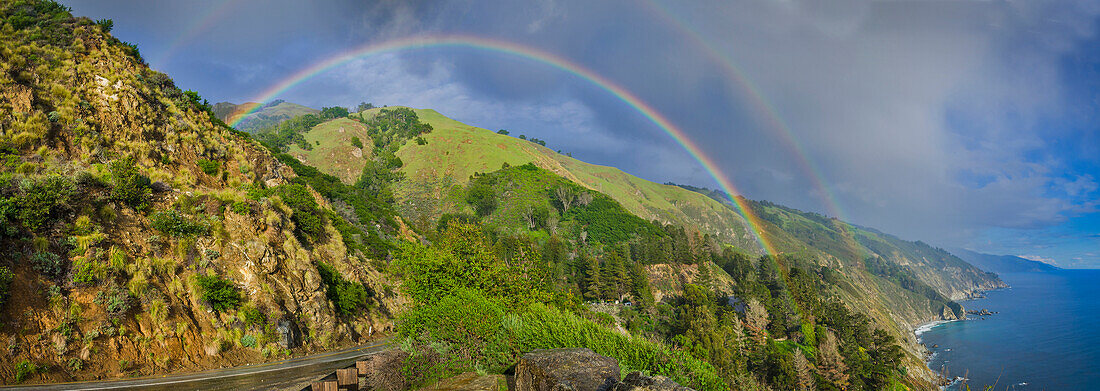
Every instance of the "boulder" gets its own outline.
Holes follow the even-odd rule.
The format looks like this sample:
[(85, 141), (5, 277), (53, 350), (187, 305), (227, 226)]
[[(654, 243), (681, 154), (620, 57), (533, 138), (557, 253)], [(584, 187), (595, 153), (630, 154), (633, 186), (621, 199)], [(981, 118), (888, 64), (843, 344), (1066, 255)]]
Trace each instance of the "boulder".
[(621, 382), (615, 385), (611, 390), (614, 391), (693, 391), (691, 388), (685, 387), (664, 376), (648, 376), (636, 371), (626, 375)]
[(620, 380), (620, 369), (615, 359), (598, 355), (589, 348), (569, 348), (567, 349), (539, 349), (525, 354), (520, 360), (515, 371), (515, 385), (517, 391), (564, 391), (568, 390), (585, 391), (608, 391)]
[(153, 192), (162, 193), (171, 191), (172, 187), (168, 184), (164, 182), (160, 181), (155, 181), (150, 186)]

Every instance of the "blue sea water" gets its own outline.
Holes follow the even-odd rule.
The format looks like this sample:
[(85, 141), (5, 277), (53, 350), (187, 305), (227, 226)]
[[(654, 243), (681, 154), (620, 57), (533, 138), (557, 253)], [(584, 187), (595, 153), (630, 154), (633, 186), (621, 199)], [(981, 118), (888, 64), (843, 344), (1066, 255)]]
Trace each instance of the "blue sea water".
[(983, 390), (986, 385), (996, 385), (995, 390), (1100, 390), (1100, 270), (1066, 270), (1049, 273), (1013, 273), (1000, 275), (1012, 288), (988, 292), (986, 298), (962, 302), (967, 309), (987, 309), (1000, 313), (983, 318), (972, 316), (970, 320), (946, 323), (920, 334), (921, 341), (934, 353), (928, 367), (938, 371), (946, 366), (949, 377), (966, 375), (972, 389)]

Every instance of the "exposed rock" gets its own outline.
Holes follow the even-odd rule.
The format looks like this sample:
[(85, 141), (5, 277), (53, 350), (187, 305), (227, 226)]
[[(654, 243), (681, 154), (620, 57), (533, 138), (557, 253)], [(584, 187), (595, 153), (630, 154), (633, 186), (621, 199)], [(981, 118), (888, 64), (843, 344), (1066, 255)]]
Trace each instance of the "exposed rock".
[(500, 383), (504, 380), (502, 375), (479, 375), (475, 372), (469, 372), (445, 379), (419, 390), (421, 391), (500, 391)]
[(624, 377), (622, 381), (610, 389), (613, 391), (693, 391), (691, 388), (685, 387), (664, 376), (649, 376), (645, 375), (640, 372), (635, 371), (630, 373)]
[(586, 348), (572, 348), (568, 349), (538, 349), (524, 355), (516, 368), (515, 382), (517, 391), (536, 391), (593, 390), (602, 391), (609, 390), (619, 382), (620, 370), (617, 362), (612, 358), (601, 356)]
[(168, 184), (164, 182), (160, 181), (156, 181), (151, 184), (150, 187), (154, 192), (161, 193), (172, 191), (172, 187)]
[(297, 347), (300, 345), (300, 332), (296, 324), (290, 319), (283, 319), (279, 321), (276, 331), (278, 335), (278, 342), (281, 347), (285, 349), (289, 349)]
[(409, 353), (395, 349), (373, 353), (364, 357), (356, 363), (360, 378), (360, 389), (365, 390), (395, 391), (404, 390), (408, 387), (406, 380), (402, 373), (402, 366)]

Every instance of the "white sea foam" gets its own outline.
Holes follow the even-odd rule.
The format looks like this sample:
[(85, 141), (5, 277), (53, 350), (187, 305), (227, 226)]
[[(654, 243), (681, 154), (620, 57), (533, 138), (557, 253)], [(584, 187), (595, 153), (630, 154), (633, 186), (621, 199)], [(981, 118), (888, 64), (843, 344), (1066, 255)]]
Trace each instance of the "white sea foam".
[(929, 331), (941, 325), (946, 323), (953, 322), (953, 320), (938, 320), (940, 321), (935, 321), (927, 323), (920, 325), (914, 330), (914, 334), (919, 338), (921, 334)]

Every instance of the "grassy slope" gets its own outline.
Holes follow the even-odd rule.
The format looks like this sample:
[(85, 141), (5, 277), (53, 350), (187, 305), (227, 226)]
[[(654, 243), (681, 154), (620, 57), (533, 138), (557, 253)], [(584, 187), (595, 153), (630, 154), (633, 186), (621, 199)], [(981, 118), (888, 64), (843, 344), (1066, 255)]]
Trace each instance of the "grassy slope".
[(354, 120), (341, 118), (318, 125), (304, 135), (309, 144), (314, 146), (309, 152), (296, 145), (292, 145), (287, 152), (300, 160), (336, 177), (349, 184), (354, 183), (360, 175), (367, 159), (371, 157), (371, 151), (367, 148), (361, 149), (352, 145), (352, 137), (358, 137), (369, 148), (370, 138), (367, 134), (366, 126)]
[[(252, 131), (258, 126), (274, 124), (296, 116), (308, 114), (316, 114), (320, 112), (319, 110), (289, 102), (283, 102), (279, 104), (271, 107), (267, 107), (248, 115), (241, 123), (237, 125), (238, 129), (246, 131)], [(237, 120), (243, 116), (251, 109), (260, 103), (248, 102), (236, 106), (233, 110), (226, 115), (219, 118), (227, 123), (231, 123)]]
[(755, 253), (762, 251), (749, 233), (745, 221), (737, 214), (705, 196), (674, 186), (659, 184), (632, 176), (616, 168), (590, 164), (557, 153), (537, 144), (454, 121), (433, 110), (415, 109), (421, 120), (432, 125), (434, 130), (424, 137), (429, 144), (407, 143), (397, 154), (406, 163), (402, 170), (407, 177), (394, 189), (402, 210), (408, 216), (430, 220), (447, 211), (463, 211), (466, 207), (452, 186), (465, 184), (472, 173), (496, 171), (505, 163), (515, 166), (530, 162), (584, 186), (606, 194), (622, 204), (626, 209), (644, 219), (675, 223), (689, 227), (694, 227)]

